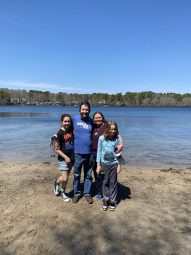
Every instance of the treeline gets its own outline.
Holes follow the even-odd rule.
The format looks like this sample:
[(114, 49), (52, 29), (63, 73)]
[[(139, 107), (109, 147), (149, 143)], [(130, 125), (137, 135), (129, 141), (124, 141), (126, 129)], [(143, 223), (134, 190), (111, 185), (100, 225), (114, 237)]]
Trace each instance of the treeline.
[(48, 91), (44, 91), (30, 90), (29, 91), (23, 90), (14, 90), (3, 88), (0, 91), (0, 105), (64, 105), (68, 106), (73, 105), (77, 105), (83, 101), (88, 101), (94, 106), (101, 106), (105, 105), (112, 106), (174, 106), (191, 107), (191, 94), (187, 93), (186, 94), (168, 93), (155, 93), (151, 91), (141, 92), (137, 93), (133, 92), (126, 92), (125, 94), (119, 93), (114, 94), (100, 93), (85, 94), (69, 93), (65, 93), (61, 92), (57, 93), (52, 93)]

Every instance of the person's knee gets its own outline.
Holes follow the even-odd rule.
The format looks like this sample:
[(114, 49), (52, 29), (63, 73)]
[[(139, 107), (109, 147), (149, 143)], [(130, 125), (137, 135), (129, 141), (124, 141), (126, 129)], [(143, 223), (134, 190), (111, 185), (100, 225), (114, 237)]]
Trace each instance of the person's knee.
[(61, 180), (62, 178), (62, 182), (67, 182), (68, 178), (67, 172), (66, 174), (62, 175)]
[(74, 165), (74, 169), (73, 167), (74, 174), (80, 174), (81, 172), (82, 166), (80, 165)]
[(89, 174), (84, 174), (85, 179), (89, 179), (92, 180), (93, 179), (92, 174), (93, 173), (87, 173)]

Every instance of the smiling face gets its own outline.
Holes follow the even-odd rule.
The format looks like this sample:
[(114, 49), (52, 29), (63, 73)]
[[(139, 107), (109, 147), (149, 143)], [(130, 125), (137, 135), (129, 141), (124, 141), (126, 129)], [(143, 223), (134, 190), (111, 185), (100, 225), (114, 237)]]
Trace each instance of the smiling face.
[(82, 104), (80, 108), (80, 114), (82, 118), (88, 118), (89, 114), (89, 109), (88, 105)]
[(99, 113), (96, 113), (93, 120), (95, 124), (97, 127), (101, 127), (104, 121), (102, 117)]
[(106, 128), (104, 133), (104, 137), (107, 139), (110, 139), (117, 138), (118, 134), (119, 134), (118, 127), (117, 123), (114, 121), (109, 121), (107, 122), (106, 123)]
[(116, 126), (112, 124), (110, 127), (109, 132), (109, 136), (112, 137), (116, 136), (116, 132), (117, 132)]
[(71, 118), (67, 116), (68, 117), (64, 117), (61, 123), (62, 127), (66, 130), (68, 130), (71, 125)]

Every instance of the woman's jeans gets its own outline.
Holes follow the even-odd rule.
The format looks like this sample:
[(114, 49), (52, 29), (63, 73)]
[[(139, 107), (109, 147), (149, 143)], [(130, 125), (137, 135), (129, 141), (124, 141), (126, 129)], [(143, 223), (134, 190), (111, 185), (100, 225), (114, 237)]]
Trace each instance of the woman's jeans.
[(97, 164), (98, 163), (94, 162), (94, 166), (93, 171), (94, 172), (95, 184), (96, 194), (101, 196), (103, 195), (102, 190), (102, 188), (104, 176), (103, 172), (102, 172), (98, 174), (96, 172)]
[(98, 174), (96, 173), (97, 165), (96, 159), (97, 151), (93, 151), (93, 161), (94, 159), (93, 171), (95, 180), (95, 184), (96, 194), (101, 196), (103, 195), (102, 190), (103, 181), (104, 177), (103, 172)]

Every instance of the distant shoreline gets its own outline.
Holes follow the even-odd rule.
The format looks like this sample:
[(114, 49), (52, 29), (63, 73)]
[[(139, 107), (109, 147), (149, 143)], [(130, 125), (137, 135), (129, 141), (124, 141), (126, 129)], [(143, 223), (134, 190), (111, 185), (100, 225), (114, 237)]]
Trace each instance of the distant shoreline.
[(80, 102), (85, 101), (89, 101), (92, 106), (132, 106), (130, 107), (139, 106), (148, 106), (146, 107), (154, 106), (161, 107), (159, 106), (168, 107), (191, 107), (191, 94), (189, 93), (182, 94), (176, 93), (157, 93), (150, 91), (135, 92), (117, 93), (113, 94), (105, 93), (93, 93), (89, 94), (67, 93), (63, 92), (53, 93), (49, 91), (29, 90), (12, 90), (5, 88), (0, 88), (0, 105), (38, 105), (55, 105), (72, 106), (79, 105)]
[[(168, 105), (166, 106), (162, 105), (164, 106), (158, 105), (144, 105), (136, 106), (130, 105), (132, 106), (126, 105), (92, 105), (92, 107), (117, 107), (121, 108), (119, 107), (136, 108), (191, 108), (191, 104), (190, 106), (168, 106)], [(46, 107), (52, 106), (55, 107), (78, 107), (78, 105), (57, 105), (51, 104), (53, 105), (41, 104), (42, 105), (38, 104), (10, 104), (6, 105), (0, 104), (0, 106), (9, 107), (13, 106), (22, 107), (28, 107), (32, 106), (37, 107), (41, 106)]]

